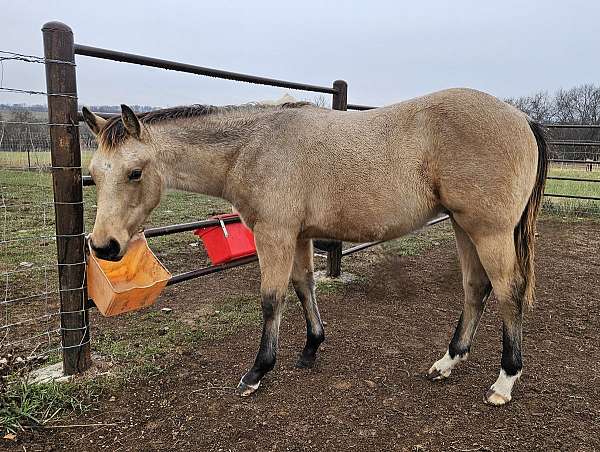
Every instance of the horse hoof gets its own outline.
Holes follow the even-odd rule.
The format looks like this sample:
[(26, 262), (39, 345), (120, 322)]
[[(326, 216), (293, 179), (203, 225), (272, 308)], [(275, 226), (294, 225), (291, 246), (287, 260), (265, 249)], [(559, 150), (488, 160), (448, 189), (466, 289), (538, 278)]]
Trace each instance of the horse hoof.
[(450, 372), (445, 373), (440, 371), (434, 367), (433, 367), (428, 371), (427, 376), (427, 378), (432, 381), (439, 381), (447, 379), (450, 374)]
[(508, 396), (500, 394), (493, 389), (489, 389), (485, 396), (484, 402), (489, 405), (498, 406), (504, 405), (511, 400), (511, 396), (509, 394)]
[(250, 385), (243, 382), (243, 378), (242, 378), (239, 383), (237, 387), (237, 391), (240, 396), (243, 397), (247, 397), (254, 393), (259, 387), (260, 385), (260, 381), (254, 385)]
[(309, 369), (314, 367), (315, 362), (315, 358), (310, 359), (304, 358), (301, 356), (299, 356), (296, 362), (295, 367), (301, 369)]

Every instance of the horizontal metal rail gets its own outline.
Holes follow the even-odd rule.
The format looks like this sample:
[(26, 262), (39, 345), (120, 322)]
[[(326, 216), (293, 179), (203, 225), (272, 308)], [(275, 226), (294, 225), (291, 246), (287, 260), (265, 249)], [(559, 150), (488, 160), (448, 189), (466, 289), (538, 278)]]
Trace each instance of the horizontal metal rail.
[(194, 270), (173, 276), (167, 283), (167, 286), (203, 276), (232, 268), (249, 264), (258, 260), (258, 256), (254, 255), (217, 265), (207, 267), (200, 269)]
[[(346, 256), (368, 248), (385, 242), (385, 239), (380, 241), (368, 242), (357, 245), (342, 251), (342, 256)], [(428, 227), (440, 223), (449, 219), (449, 215), (444, 215), (442, 216), (427, 222), (424, 227)]]
[(200, 228), (220, 225), (222, 220), (224, 224), (237, 223), (241, 222), (240, 217), (232, 217), (228, 218), (224, 218), (221, 220), (217, 219), (209, 219), (186, 223), (170, 225), (147, 229), (143, 232), (147, 238), (163, 236), (178, 233), (191, 231)]
[(550, 159), (547, 161), (554, 163), (569, 163), (584, 164), (599, 165), (600, 161), (590, 161), (582, 160), (562, 159)]
[(587, 141), (567, 140), (549, 140), (545, 143), (552, 146), (575, 146), (596, 147), (600, 147), (600, 141)]
[[(222, 264), (203, 268), (187, 272), (174, 276), (167, 282), (167, 286), (232, 268), (249, 264), (258, 260), (257, 255), (253, 255)], [(198, 227), (219, 224), (219, 220), (205, 220), (205, 221), (176, 225), (178, 229), (172, 228), (167, 231), (163, 228), (150, 229), (145, 231), (145, 235), (149, 237), (174, 233), (195, 229)], [(357, 245), (342, 252), (342, 256), (349, 255), (375, 245), (382, 243), (383, 241), (370, 242)], [(430, 226), (439, 223), (448, 219), (448, 214), (428, 222), (425, 226)], [(226, 220), (234, 220), (235, 218), (223, 220), (226, 222), (234, 222)]]
[(588, 182), (599, 183), (600, 179), (590, 179), (582, 178), (568, 177), (548, 176), (547, 179), (558, 180), (572, 181), (583, 182)]
[(377, 107), (369, 106), (357, 104), (348, 104), (347, 107), (348, 110), (352, 110), (363, 111), (374, 109), (379, 107)]
[(74, 44), (74, 50), (75, 54), (109, 60), (165, 69), (217, 78), (284, 88), (330, 94), (334, 94), (338, 91), (332, 87), (327, 87), (268, 78), (210, 68), (161, 59), (128, 53), (78, 44)]
[(342, 251), (342, 257), (349, 255), (354, 253), (368, 248), (385, 242), (386, 241), (376, 241), (372, 242), (368, 242), (357, 245)]
[(600, 201), (600, 197), (587, 196), (581, 195), (570, 195), (560, 194), (548, 193), (544, 193), (544, 196), (550, 197), (567, 198), (576, 199), (589, 200)]

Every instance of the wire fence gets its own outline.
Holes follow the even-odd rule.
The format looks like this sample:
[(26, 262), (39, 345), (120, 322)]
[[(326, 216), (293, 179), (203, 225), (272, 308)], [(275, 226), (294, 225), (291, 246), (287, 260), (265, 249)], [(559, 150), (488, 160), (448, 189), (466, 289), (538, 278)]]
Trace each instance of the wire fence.
[(46, 172), (35, 170), (42, 169), (32, 164), (31, 170), (11, 169), (0, 169), (0, 285), (2, 292), (0, 299), (0, 355), (9, 354), (16, 357), (26, 358), (57, 351), (60, 347), (60, 317), (58, 280), (56, 258), (56, 245), (54, 208), (51, 175)]
[[(24, 108), (0, 109), (0, 364), (19, 367), (43, 360), (59, 360), (63, 346), (62, 338), (68, 327), (60, 320), (79, 313), (61, 310), (60, 305), (59, 266), (57, 262), (57, 236), (55, 230), (55, 205), (52, 183), (49, 128), (47, 112), (31, 112)], [(42, 91), (9, 88), (3, 85), (8, 64), (40, 64), (39, 69), (44, 70), (45, 58), (0, 50), (1, 75), (0, 80), (0, 99), (7, 93), (18, 93), (36, 97), (47, 95)], [(81, 312), (85, 306), (84, 283), (82, 279), (79, 288), (71, 290), (81, 293)], [(85, 262), (68, 264), (86, 266)]]

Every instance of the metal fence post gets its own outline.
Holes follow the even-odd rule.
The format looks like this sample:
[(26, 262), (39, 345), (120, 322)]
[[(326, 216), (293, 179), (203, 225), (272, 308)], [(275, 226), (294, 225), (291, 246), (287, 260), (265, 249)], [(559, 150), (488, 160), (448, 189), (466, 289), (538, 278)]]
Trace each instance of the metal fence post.
[(88, 311), (86, 307), (87, 295), (85, 287), (85, 248), (81, 159), (78, 123), (76, 77), (74, 51), (74, 40), (72, 30), (66, 25), (59, 22), (48, 22), (42, 28), (43, 35), (48, 99), (48, 111), (51, 146), (52, 173), (55, 211), (58, 273), (59, 277), (61, 330), (63, 353), (63, 371), (68, 376), (85, 370), (91, 365), (89, 325)]
[[(332, 244), (333, 246), (327, 251), (327, 277), (339, 277), (341, 273), (342, 245), (342, 242), (337, 241)], [(333, 94), (332, 105), (332, 109), (336, 110), (347, 111), (347, 83), (342, 80), (336, 80), (333, 84), (333, 88), (337, 91)]]

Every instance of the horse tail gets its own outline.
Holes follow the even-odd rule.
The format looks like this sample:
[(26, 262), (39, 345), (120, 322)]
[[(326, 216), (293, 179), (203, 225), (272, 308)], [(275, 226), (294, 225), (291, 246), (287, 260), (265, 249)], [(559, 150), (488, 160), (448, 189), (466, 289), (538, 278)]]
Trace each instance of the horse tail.
[(535, 184), (526, 206), (519, 222), (516, 226), (514, 232), (515, 246), (518, 266), (524, 282), (524, 289), (522, 301), (522, 308), (531, 307), (535, 299), (534, 242), (535, 244), (535, 229), (536, 221), (542, 201), (546, 180), (548, 168), (548, 152), (545, 131), (541, 125), (529, 119), (528, 120), (529, 125), (537, 142), (538, 152), (538, 159)]

